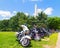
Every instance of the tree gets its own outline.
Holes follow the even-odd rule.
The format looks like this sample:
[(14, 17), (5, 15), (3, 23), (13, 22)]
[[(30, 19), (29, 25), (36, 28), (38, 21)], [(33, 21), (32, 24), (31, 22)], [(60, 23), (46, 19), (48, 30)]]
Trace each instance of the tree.
[(48, 23), (48, 27), (52, 29), (60, 29), (60, 18), (58, 17), (52, 17), (48, 18), (48, 22), (47, 20)]
[(33, 17), (35, 16), (29, 16), (31, 15), (26, 16), (23, 12), (17, 12), (17, 14), (12, 17), (8, 20), (0, 20), (0, 31), (16, 31), (21, 30), (20, 25), (24, 24), (28, 24), (26, 25), (30, 28), (34, 27), (33, 26), (33, 24), (37, 24), (39, 28), (41, 25), (46, 25), (46, 27), (56, 29), (60, 29), (60, 18), (58, 17), (46, 17), (48, 16), (44, 13), (42, 12), (37, 14), (39, 15), (35, 18)]
[(47, 26), (47, 16), (43, 11), (40, 13), (38, 13), (37, 19), (40, 25), (42, 24), (46, 24)]
[(16, 15), (10, 18), (9, 25), (12, 31), (18, 31), (20, 29), (20, 25), (25, 24), (26, 23), (28, 18), (25, 14), (21, 12), (21, 14), (19, 11)]
[(0, 31), (5, 31), (9, 30), (9, 20), (4, 20), (0, 21)]

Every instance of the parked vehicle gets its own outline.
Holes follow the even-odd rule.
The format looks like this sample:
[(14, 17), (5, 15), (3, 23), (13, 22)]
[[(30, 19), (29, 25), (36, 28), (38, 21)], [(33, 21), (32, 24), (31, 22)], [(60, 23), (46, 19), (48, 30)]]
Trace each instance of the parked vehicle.
[(40, 32), (38, 30), (34, 29), (31, 30), (32, 36), (31, 34), (32, 38), (32, 39), (40, 41), (38, 40), (41, 40), (41, 38), (38, 32)]
[(21, 45), (25, 47), (30, 45), (30, 41), (31, 39), (30, 35), (27, 35), (22, 32), (17, 32), (20, 34), (17, 34), (17, 38), (18, 40), (21, 44)]
[(22, 30), (23, 29), (21, 32), (17, 32), (17, 38), (23, 47), (24, 46), (28, 46), (30, 44), (31, 36), (29, 34), (30, 32), (27, 26), (25, 25), (21, 25)]
[(21, 45), (25, 47), (30, 45), (30, 40), (33, 39), (38, 41), (42, 39), (40, 38), (43, 38), (45, 36), (49, 36), (49, 33), (46, 29), (45, 31), (45, 28), (38, 28), (37, 26), (33, 26), (35, 27), (30, 30), (29, 30), (27, 26), (23, 25), (21, 26), (23, 29), (23, 31), (19, 32), (17, 32), (17, 37), (18, 41), (22, 44)]
[(48, 36), (49, 38), (50, 32), (44, 28), (40, 28), (40, 32), (39, 33), (42, 38), (45, 36)]

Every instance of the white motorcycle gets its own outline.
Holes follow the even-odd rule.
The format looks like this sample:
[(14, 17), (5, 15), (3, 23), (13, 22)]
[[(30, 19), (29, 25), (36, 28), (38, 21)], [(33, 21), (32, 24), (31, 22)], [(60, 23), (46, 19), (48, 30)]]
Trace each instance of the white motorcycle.
[(21, 44), (21, 45), (25, 47), (30, 45), (30, 41), (31, 39), (30, 35), (26, 35), (22, 32), (17, 32), (20, 34), (17, 34), (17, 38)]

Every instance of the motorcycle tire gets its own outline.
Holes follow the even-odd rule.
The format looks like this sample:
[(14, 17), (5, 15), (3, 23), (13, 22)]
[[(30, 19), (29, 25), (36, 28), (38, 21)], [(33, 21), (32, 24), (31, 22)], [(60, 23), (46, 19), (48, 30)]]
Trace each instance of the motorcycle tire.
[(26, 38), (25, 38), (21, 41), (21, 45), (24, 47), (25, 47), (29, 46), (30, 42), (30, 40)]

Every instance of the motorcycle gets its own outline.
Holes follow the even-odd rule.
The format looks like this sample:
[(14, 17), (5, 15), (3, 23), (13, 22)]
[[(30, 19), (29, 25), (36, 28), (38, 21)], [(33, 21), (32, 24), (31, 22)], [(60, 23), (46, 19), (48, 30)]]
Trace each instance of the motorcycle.
[(48, 36), (49, 38), (50, 34), (49, 31), (48, 31), (44, 28), (40, 28), (40, 32), (39, 33), (42, 39), (43, 38), (45, 37), (43, 36)]
[(34, 29), (32, 31), (31, 29), (32, 35), (32, 37), (33, 39), (38, 41), (42, 39), (41, 38), (39, 34), (38, 35), (38, 30)]
[(17, 37), (18, 41), (22, 44), (21, 45), (25, 47), (30, 45), (30, 41), (31, 39), (30, 35), (26, 35), (26, 34), (22, 32), (18, 32)]

